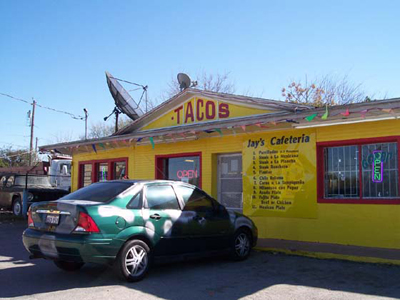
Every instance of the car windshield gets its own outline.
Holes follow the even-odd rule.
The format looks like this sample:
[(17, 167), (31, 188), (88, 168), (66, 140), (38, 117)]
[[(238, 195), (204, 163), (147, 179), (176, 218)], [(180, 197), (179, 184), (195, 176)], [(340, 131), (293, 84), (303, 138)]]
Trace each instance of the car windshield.
[(127, 189), (132, 186), (132, 183), (126, 182), (98, 182), (100, 183), (95, 183), (80, 189), (61, 198), (58, 200), (83, 200), (99, 202), (107, 202), (113, 199), (118, 195)]
[[(31, 187), (33, 186), (52, 187), (47, 176), (36, 176), (28, 175), (27, 185)], [(15, 179), (14, 185), (25, 186), (26, 184), (26, 176), (16, 176)]]

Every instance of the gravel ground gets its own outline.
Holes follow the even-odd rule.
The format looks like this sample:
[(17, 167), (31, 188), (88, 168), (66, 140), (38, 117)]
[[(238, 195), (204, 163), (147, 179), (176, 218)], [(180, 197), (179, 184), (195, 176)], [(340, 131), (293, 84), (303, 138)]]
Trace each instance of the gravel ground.
[(298, 300), (305, 299), (347, 299), (351, 300), (366, 299), (400, 299), (400, 289), (398, 281), (400, 277), (400, 266), (393, 266), (351, 262), (335, 260), (325, 260), (255, 251), (247, 261), (234, 263), (222, 258), (205, 259), (196, 261), (159, 265), (154, 267), (143, 281), (130, 284), (120, 281), (108, 267), (93, 265), (86, 265), (77, 273), (66, 273), (56, 268), (52, 262), (40, 259), (30, 260), (22, 244), (21, 235), (25, 227), (26, 221), (0, 215), (0, 298), (15, 299), (116, 299), (120, 300), (127, 299), (133, 300), (138, 299), (266, 299)]

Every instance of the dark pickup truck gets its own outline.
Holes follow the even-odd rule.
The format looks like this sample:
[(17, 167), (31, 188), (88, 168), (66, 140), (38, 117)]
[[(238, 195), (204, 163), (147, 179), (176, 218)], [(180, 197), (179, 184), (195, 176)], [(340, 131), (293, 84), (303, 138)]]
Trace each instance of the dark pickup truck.
[(35, 202), (56, 200), (69, 193), (66, 191), (61, 189), (57, 189), (51, 186), (48, 176), (33, 175), (7, 174), (0, 174), (0, 208), (7, 210), (12, 210), (13, 214), (17, 216), (22, 215), (22, 207), (23, 191), (25, 187), (27, 187), (28, 195), (28, 207)]

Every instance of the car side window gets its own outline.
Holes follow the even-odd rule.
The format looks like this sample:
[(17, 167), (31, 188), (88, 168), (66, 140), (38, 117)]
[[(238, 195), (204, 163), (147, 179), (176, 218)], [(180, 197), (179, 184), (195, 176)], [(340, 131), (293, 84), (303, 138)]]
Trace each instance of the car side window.
[(187, 203), (191, 196), (194, 192), (195, 189), (190, 187), (179, 185), (175, 185), (174, 187), (176, 191), (180, 196), (181, 194), (182, 199), (183, 199), (185, 204)]
[(171, 185), (150, 185), (152, 186), (147, 186), (146, 190), (146, 194), (147, 208), (154, 209), (180, 209), (175, 193)]
[(142, 206), (142, 192), (140, 192), (135, 195), (134, 195), (127, 206), (128, 209), (140, 209)]
[(193, 190), (193, 191), (186, 203), (184, 210), (187, 211), (206, 212), (210, 212), (214, 211), (214, 208), (212, 200), (207, 194), (197, 188)]

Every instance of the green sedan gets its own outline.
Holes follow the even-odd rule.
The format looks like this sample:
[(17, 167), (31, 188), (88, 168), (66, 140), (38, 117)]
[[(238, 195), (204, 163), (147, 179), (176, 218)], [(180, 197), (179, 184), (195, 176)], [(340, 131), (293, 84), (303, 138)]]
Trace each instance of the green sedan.
[(182, 182), (168, 181), (149, 181), (118, 180), (96, 183), (78, 190), (56, 201), (34, 203), (30, 208), (28, 214), (28, 227), (23, 234), (23, 244), (32, 257), (50, 259), (60, 268), (67, 271), (79, 270), (85, 263), (96, 263), (113, 265), (119, 275), (127, 281), (138, 281), (144, 277), (153, 261), (170, 260), (174, 258), (182, 259), (217, 254), (228, 254), (235, 260), (246, 260), (257, 241), (257, 228), (251, 220), (239, 213), (230, 211), (197, 187)]

